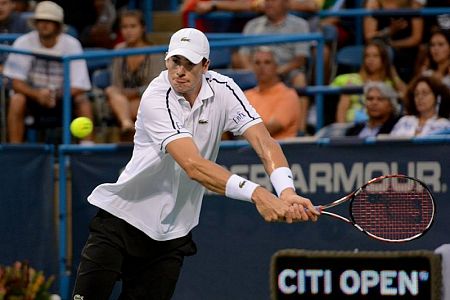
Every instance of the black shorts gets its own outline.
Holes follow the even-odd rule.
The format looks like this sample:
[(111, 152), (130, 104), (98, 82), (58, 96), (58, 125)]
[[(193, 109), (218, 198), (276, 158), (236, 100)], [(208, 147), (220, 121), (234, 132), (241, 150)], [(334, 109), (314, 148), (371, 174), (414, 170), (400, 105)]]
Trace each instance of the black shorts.
[(92, 220), (89, 228), (90, 234), (82, 252), (72, 299), (93, 299), (97, 300), (108, 299), (117, 280), (122, 280), (122, 299), (170, 299), (173, 294), (183, 261), (184, 257), (196, 254), (196, 246), (190, 233), (187, 236), (167, 241), (156, 241), (123, 220), (114, 216), (103, 210), (100, 210)]

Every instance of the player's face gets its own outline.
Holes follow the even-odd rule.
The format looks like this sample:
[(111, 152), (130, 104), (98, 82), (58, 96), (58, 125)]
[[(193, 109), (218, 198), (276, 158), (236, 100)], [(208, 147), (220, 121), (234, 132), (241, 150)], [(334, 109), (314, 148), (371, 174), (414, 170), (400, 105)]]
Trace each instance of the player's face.
[(372, 46), (368, 46), (365, 50), (364, 57), (364, 63), (368, 72), (372, 73), (377, 71), (380, 70), (381, 66), (381, 57), (378, 49), (376, 46), (370, 45)]
[(140, 40), (143, 36), (145, 31), (145, 29), (140, 22), (137, 17), (131, 16), (126, 16), (121, 19), (121, 22), (120, 27), (122, 35), (125, 41), (128, 45), (132, 45), (140, 41)]
[(369, 118), (376, 119), (382, 119), (386, 118), (390, 116), (393, 110), (392, 104), (388, 98), (384, 97), (378, 89), (372, 89), (367, 92), (366, 97), (366, 108)]
[(255, 74), (259, 82), (266, 82), (272, 80), (277, 73), (277, 65), (274, 58), (272, 53), (268, 52), (259, 51), (254, 54), (253, 59), (253, 66)]
[(436, 112), (435, 103), (436, 105), (436, 99), (434, 94), (430, 87), (426, 82), (423, 81), (418, 83), (414, 91), (414, 99), (417, 111), (422, 115), (426, 115), (435, 114)]
[(431, 39), (430, 42), (430, 53), (434, 61), (439, 64), (439, 63), (448, 62), (450, 59), (450, 46), (448, 42), (445, 37), (441, 34), (434, 34)]
[(195, 64), (191, 62), (187, 59), (178, 55), (176, 55), (171, 57), (166, 60), (166, 66), (168, 70), (169, 80), (171, 84), (175, 91), (183, 95), (188, 101), (190, 100), (194, 101), (198, 94), (200, 90), (202, 81), (202, 77), (203, 73), (207, 71), (209, 62)]

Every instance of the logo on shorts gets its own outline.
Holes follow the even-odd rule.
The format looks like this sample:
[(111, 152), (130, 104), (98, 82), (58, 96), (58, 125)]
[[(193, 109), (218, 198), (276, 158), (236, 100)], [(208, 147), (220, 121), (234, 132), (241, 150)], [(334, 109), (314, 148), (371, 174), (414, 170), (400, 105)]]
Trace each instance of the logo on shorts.
[(239, 183), (239, 188), (243, 188), (246, 182), (247, 181), (243, 181)]
[(76, 294), (75, 296), (74, 294), (73, 300), (83, 300), (84, 298), (85, 297), (78, 294)]

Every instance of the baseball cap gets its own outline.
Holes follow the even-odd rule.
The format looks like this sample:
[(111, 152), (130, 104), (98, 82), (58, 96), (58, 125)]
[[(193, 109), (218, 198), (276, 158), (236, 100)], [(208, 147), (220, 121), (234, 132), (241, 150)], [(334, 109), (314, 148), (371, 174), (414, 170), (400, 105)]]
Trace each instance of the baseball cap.
[(183, 28), (173, 34), (170, 40), (168, 51), (165, 59), (167, 60), (169, 58), (176, 55), (180, 55), (184, 57), (193, 63), (196, 64), (200, 63), (203, 58), (209, 59), (210, 48), (208, 40), (204, 33), (194, 28)]
[(33, 21), (38, 20), (44, 20), (53, 21), (58, 23), (63, 24), (64, 20), (64, 13), (62, 8), (57, 4), (51, 1), (42, 1), (36, 5), (35, 11), (33, 17), (31, 18)]

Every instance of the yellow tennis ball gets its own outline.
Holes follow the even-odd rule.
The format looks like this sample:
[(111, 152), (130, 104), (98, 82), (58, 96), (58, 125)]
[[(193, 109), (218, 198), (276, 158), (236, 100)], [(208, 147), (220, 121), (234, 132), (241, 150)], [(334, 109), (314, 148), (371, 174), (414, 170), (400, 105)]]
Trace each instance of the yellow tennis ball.
[(78, 138), (83, 138), (87, 136), (92, 133), (93, 129), (93, 123), (89, 118), (85, 117), (78, 117), (71, 122), (70, 126), (70, 130), (73, 136), (77, 137)]

